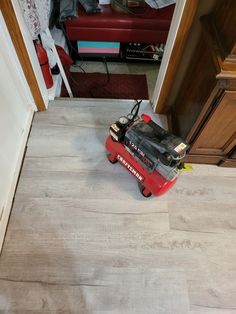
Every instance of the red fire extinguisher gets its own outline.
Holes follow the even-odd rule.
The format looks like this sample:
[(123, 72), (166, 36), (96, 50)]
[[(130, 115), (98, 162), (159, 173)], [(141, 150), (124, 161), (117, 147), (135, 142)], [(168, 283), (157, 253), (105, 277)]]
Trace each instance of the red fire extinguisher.
[(35, 43), (35, 47), (37, 55), (40, 65), (44, 79), (47, 89), (51, 88), (53, 85), (53, 81), (50, 69), (47, 55), (46, 51), (41, 44), (39, 40), (36, 40)]

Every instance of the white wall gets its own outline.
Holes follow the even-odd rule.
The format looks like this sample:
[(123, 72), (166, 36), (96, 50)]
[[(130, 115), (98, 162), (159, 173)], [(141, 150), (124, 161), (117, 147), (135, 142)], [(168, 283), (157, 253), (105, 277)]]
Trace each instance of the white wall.
[(11, 207), (18, 176), (31, 123), (34, 111), (36, 110), (31, 92), (25, 78), (5, 24), (1, 11), (0, 12), (0, 84), (1, 88), (0, 89), (0, 250), (2, 245)]

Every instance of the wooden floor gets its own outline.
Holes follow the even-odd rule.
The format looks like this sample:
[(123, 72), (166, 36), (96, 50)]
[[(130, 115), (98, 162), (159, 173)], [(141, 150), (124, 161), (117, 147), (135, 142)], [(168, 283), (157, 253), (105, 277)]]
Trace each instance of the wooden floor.
[(210, 166), (194, 166), (194, 171), (183, 174), (174, 188), (162, 198), (145, 199), (140, 195), (134, 178), (118, 164), (112, 165), (106, 160), (104, 144), (108, 131), (108, 125), (121, 115), (127, 113), (131, 107), (131, 102), (76, 102), (56, 101), (46, 113), (37, 113), (34, 120), (22, 173), (20, 179), (0, 261), (0, 313), (43, 314), (47, 313), (106, 314), (236, 314), (236, 169), (227, 169)]

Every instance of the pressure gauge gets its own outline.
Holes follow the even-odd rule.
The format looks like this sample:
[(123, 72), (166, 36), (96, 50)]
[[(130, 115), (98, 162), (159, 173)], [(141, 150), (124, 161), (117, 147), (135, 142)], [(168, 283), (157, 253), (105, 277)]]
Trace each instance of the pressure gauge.
[(129, 126), (129, 121), (127, 117), (125, 116), (123, 116), (119, 118), (119, 120), (114, 123), (110, 126), (110, 134), (113, 140), (118, 142), (122, 142), (124, 139), (125, 134), (128, 124)]
[(127, 117), (125, 116), (123, 116), (119, 118), (119, 123), (123, 125), (129, 124), (128, 123), (129, 121)]

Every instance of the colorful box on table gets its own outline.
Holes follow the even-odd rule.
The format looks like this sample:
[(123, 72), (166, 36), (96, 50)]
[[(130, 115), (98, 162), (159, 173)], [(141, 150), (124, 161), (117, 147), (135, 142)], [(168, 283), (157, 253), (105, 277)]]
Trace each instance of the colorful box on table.
[(77, 41), (78, 51), (81, 56), (94, 57), (105, 56), (116, 57), (119, 55), (120, 49), (120, 43), (118, 42), (105, 42), (85, 41)]

